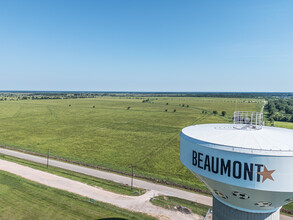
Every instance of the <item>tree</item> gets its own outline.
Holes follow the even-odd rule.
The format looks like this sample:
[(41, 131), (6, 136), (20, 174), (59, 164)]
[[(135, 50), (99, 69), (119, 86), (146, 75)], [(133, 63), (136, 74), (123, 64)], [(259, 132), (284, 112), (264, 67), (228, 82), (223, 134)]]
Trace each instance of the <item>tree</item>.
[(188, 107), (189, 107), (189, 105), (185, 106)]
[(227, 115), (226, 114), (226, 111), (222, 111), (221, 114), (223, 116)]
[(165, 112), (169, 111), (167, 110), (169, 109), (165, 109)]
[(165, 104), (168, 105), (168, 103)]
[(174, 109), (173, 112), (176, 112), (176, 109)]
[(218, 114), (217, 110), (213, 110), (213, 114), (215, 115)]

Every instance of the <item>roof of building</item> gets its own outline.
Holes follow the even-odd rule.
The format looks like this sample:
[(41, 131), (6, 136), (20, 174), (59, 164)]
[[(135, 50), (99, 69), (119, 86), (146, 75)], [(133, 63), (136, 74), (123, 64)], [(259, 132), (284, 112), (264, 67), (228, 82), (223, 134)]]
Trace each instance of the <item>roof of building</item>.
[(186, 127), (182, 130), (182, 134), (186, 135), (192, 142), (192, 138), (194, 141), (199, 140), (205, 142), (211, 147), (224, 150), (247, 153), (258, 154), (282, 156), (293, 156), (293, 130), (281, 128), (264, 126), (259, 130), (250, 128), (244, 125), (240, 128), (234, 128), (234, 124), (203, 124)]

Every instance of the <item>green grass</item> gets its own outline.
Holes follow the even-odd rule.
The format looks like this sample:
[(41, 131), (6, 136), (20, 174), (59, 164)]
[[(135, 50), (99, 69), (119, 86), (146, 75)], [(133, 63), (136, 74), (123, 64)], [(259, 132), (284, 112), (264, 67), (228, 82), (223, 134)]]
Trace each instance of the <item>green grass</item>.
[[(207, 123), (230, 123), (235, 109), (235, 99), (221, 98), (208, 98), (150, 97), (150, 102), (142, 103), (146, 98), (108, 97), (99, 97), (92, 99), (40, 100), (6, 101), (0, 102), (0, 144), (45, 154), (49, 148), (51, 155), (117, 170), (130, 172), (129, 164), (135, 165), (135, 173), (142, 175), (186, 185), (197, 188), (206, 189), (203, 184), (194, 177), (181, 163), (179, 157), (179, 136), (181, 129), (189, 125)], [(256, 100), (238, 99), (237, 110), (259, 111), (263, 100)], [(217, 110), (220, 114), (222, 110), (228, 112), (226, 117), (211, 114), (212, 110)], [(208, 114), (202, 114), (202, 110), (207, 110)], [(182, 108), (181, 104), (190, 105)], [(128, 105), (132, 108), (127, 110)]]
[(274, 124), (274, 126), (284, 128), (293, 129), (293, 123), (291, 122), (283, 122), (275, 121)]
[(186, 200), (168, 196), (159, 196), (155, 197), (150, 200), (152, 204), (168, 209), (172, 210), (176, 210), (175, 207), (177, 206), (185, 207), (192, 211), (192, 213), (197, 214), (203, 216), (205, 216), (207, 212), (210, 207), (208, 206)]
[(287, 215), (293, 216), (293, 203), (290, 203), (282, 207), (281, 212)]
[(99, 219), (108, 218), (131, 219), (154, 219), (154, 218), (141, 214), (132, 212), (118, 208), (114, 206), (95, 201), (91, 203), (89, 198), (82, 197), (68, 192), (55, 189), (24, 179), (12, 174), (0, 170), (0, 219), (40, 219), (44, 220), (59, 219), (65, 220), (66, 219)]
[(141, 195), (145, 193), (145, 189), (136, 188), (134, 187), (131, 192), (131, 187), (129, 186), (106, 180), (97, 178), (82, 174), (50, 166), (47, 169), (46, 165), (41, 164), (9, 156), (0, 154), (0, 159), (2, 159), (17, 163), (26, 166), (36, 169), (40, 170), (60, 176), (88, 184), (89, 185), (96, 186), (112, 192), (131, 196), (137, 196)]

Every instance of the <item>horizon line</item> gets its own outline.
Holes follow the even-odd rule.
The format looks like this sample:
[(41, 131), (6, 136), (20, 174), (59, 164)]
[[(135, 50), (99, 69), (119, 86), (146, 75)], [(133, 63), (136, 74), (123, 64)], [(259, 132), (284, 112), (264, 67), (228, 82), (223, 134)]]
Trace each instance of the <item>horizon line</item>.
[(60, 93), (62, 92), (69, 93), (79, 92), (84, 93), (249, 93), (259, 94), (266, 93), (277, 93), (281, 94), (288, 93), (293, 93), (293, 92), (282, 92), (278, 91), (274, 92), (263, 92), (265, 91), (259, 92), (253, 91), (249, 92), (245, 91), (236, 91), (238, 92), (232, 91), (114, 91), (108, 90), (104, 91), (92, 90), (0, 90), (0, 93), (6, 92), (10, 92), (14, 93), (19, 92), (23, 92), (27, 93), (32, 92), (40, 92), (55, 93), (53, 92)]

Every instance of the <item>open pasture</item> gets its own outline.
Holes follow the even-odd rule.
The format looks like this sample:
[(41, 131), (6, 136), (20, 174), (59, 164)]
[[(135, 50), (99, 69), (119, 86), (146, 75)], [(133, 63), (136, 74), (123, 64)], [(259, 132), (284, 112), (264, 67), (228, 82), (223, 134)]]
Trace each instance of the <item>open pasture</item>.
[[(99, 97), (88, 99), (35, 100), (4, 101), (0, 102), (0, 144), (46, 154), (49, 148), (51, 155), (123, 171), (130, 171), (129, 164), (135, 165), (135, 173), (187, 185), (198, 188), (204, 188), (203, 184), (196, 180), (194, 176), (181, 164), (179, 157), (179, 135), (182, 128), (190, 125), (206, 123), (222, 123), (231, 122), (235, 106), (236, 99), (220, 98), (199, 98), (189, 97), (185, 98), (175, 97)], [(259, 100), (237, 99), (237, 109), (245, 111), (260, 111), (263, 101)], [(224, 117), (220, 115), (223, 110), (228, 114)], [(207, 115), (201, 112), (207, 110)], [(211, 113), (217, 111), (217, 115)]]

